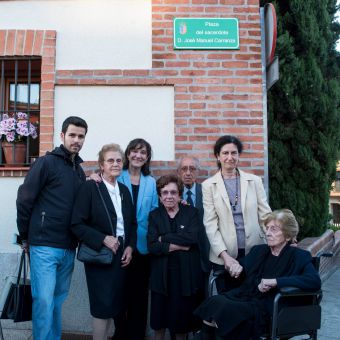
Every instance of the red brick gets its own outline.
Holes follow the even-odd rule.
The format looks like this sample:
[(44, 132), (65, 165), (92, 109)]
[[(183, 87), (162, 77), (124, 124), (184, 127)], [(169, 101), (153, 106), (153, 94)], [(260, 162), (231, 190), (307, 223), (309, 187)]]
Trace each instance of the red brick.
[(191, 78), (167, 78), (166, 80), (166, 84), (191, 84), (193, 83), (193, 79)]
[(186, 76), (201, 76), (206, 74), (206, 71), (204, 70), (183, 70), (179, 73), (181, 73), (181, 75)]
[(215, 111), (195, 111), (194, 114), (195, 117), (217, 117), (219, 116), (219, 112)]
[(51, 39), (56, 39), (56, 34), (57, 34), (55, 30), (46, 30), (45, 33), (45, 37)]
[(235, 73), (236, 76), (262, 76), (262, 71), (260, 70), (236, 70)]
[(187, 125), (188, 123), (189, 122), (185, 119), (175, 119), (175, 123), (176, 127), (178, 125)]
[[(33, 46), (33, 55), (42, 55), (42, 50), (43, 42), (44, 32), (40, 30), (36, 31), (35, 32), (35, 36)], [(49, 56), (44, 56), (47, 57), (51, 57)]]
[(189, 136), (189, 141), (197, 141), (206, 142), (207, 140), (207, 136), (199, 136), (193, 135), (195, 136)]
[(68, 79), (60, 78), (62, 79), (57, 79), (56, 82), (57, 85), (78, 85), (79, 83), (79, 79), (76, 79), (72, 78)]
[(221, 69), (223, 70), (209, 70), (208, 72), (208, 76), (232, 76), (234, 72), (235, 71), (229, 70), (225, 70)]
[(181, 136), (183, 135), (179, 136), (177, 136), (179, 135), (175, 136), (175, 141), (179, 142), (182, 141), (184, 142), (188, 140), (188, 137), (186, 136)]
[(42, 82), (49, 81), (53, 81), (55, 80), (55, 76), (54, 73), (43, 73), (41, 76), (41, 80)]
[(220, 96), (218, 95), (204, 95), (206, 94), (200, 95), (200, 94), (198, 95), (196, 94), (192, 96), (192, 99), (195, 100), (215, 101), (219, 100), (220, 98)]
[(194, 67), (201, 68), (211, 68), (220, 67), (221, 63), (219, 62), (194, 62), (193, 65)]
[(238, 5), (243, 5), (245, 4), (245, 0), (220, 0), (220, 4), (223, 5), (235, 6)]
[(92, 78), (93, 74), (93, 71), (91, 70), (73, 70), (72, 72), (72, 76), (91, 76)]
[(207, 55), (207, 59), (214, 59), (223, 60), (232, 59), (233, 55), (232, 56), (231, 52), (227, 52), (229, 53), (211, 53)]
[(164, 29), (154, 29), (153, 31), (152, 29), (152, 34), (153, 36), (164, 35), (165, 31)]
[(0, 55), (4, 55), (5, 53), (6, 39), (7, 31), (5, 30), (0, 30)]
[(214, 127), (206, 128), (208, 127), (197, 127), (195, 128), (194, 129), (194, 133), (197, 134), (205, 134), (218, 133), (222, 130), (220, 128)]
[(23, 55), (24, 44), (25, 38), (25, 30), (17, 30), (16, 34), (15, 49), (14, 54), (17, 55)]
[(188, 67), (190, 66), (190, 62), (184, 61), (166, 61), (165, 66), (169, 68), (173, 68), (171, 67), (177, 68), (184, 67)]
[(94, 76), (121, 76), (123, 72), (122, 70), (110, 69), (106, 70), (94, 70), (93, 73)]
[(155, 68), (160, 68), (164, 67), (164, 62), (158, 61), (152, 61), (152, 67)]
[(227, 79), (223, 79), (222, 82), (223, 84), (234, 85), (248, 84), (249, 83), (249, 79), (247, 78), (225, 78)]
[(152, 72), (152, 76), (176, 76), (178, 75), (178, 71), (176, 70), (153, 70)]
[(207, 121), (204, 119), (189, 119), (189, 124), (192, 125), (207, 125)]
[(219, 13), (228, 14), (233, 14), (233, 12), (232, 7), (228, 7), (217, 6), (213, 7), (205, 7), (205, 12), (208, 13), (212, 13), (221, 14)]
[(123, 73), (123, 77), (126, 76), (149, 76), (149, 71), (147, 70), (124, 70)]
[(14, 30), (8, 30), (7, 32), (6, 47), (5, 51), (5, 55), (13, 55), (14, 51), (14, 47), (16, 31)]
[(246, 94), (241, 94), (231, 93), (233, 94), (228, 94), (222, 95), (222, 100), (232, 100), (237, 101), (248, 100), (248, 95)]
[(156, 37), (152, 38), (152, 43), (155, 44), (172, 44), (173, 40), (173, 38), (171, 37)]
[(175, 109), (186, 109), (190, 106), (189, 105), (188, 103), (179, 102), (175, 102)]
[(175, 101), (188, 100), (192, 99), (191, 98), (191, 94), (176, 94), (175, 97)]
[(45, 47), (44, 45), (42, 54), (46, 57), (54, 57), (55, 55), (55, 48), (53, 47)]
[(226, 103), (222, 103), (218, 102), (219, 103), (208, 104), (208, 108), (219, 109), (225, 109), (234, 108), (234, 102), (230, 103), (231, 102)]
[(259, 7), (252, 7), (246, 6), (248, 7), (234, 7), (233, 9), (234, 13), (258, 13), (259, 11)]
[(91, 79), (79, 79), (79, 85), (106, 85), (107, 83), (108, 82), (104, 79), (93, 79), (89, 78)]
[(204, 7), (192, 6), (190, 7), (178, 7), (177, 12), (178, 13), (189, 13), (187, 12), (194, 13), (201, 13), (205, 11)]
[(193, 145), (191, 144), (180, 144), (176, 143), (175, 146), (176, 150), (191, 150), (193, 149)]
[(179, 54), (179, 58), (182, 59), (197, 60), (201, 60), (205, 59), (205, 55), (203, 54), (187, 53), (183, 53), (185, 54)]
[(238, 68), (247, 68), (248, 66), (248, 62), (240, 61), (229, 61), (227, 62), (222, 62), (222, 67), (225, 68), (229, 68), (233, 69)]
[(198, 86), (190, 86), (189, 89), (190, 92), (206, 92), (206, 87)]
[(203, 109), (207, 106), (206, 105), (205, 103), (190, 103), (190, 109)]
[(227, 125), (235, 125), (235, 120), (231, 119), (209, 119), (208, 122), (210, 125), (216, 125), (220, 126)]
[(176, 59), (176, 54), (172, 53), (162, 53), (160, 54), (153, 54), (153, 58), (156, 59)]
[(225, 92), (229, 93), (233, 92), (234, 88), (229, 86), (212, 86), (209, 88), (210, 92)]
[(190, 117), (192, 116), (192, 112), (190, 111), (180, 111), (176, 110), (175, 112), (175, 116), (178, 117)]
[(236, 124), (243, 125), (263, 125), (263, 120), (261, 119), (237, 119), (236, 122)]
[(218, 4), (218, 0), (192, 0), (192, 3), (195, 4)]
[(155, 12), (174, 12), (176, 11), (176, 7), (170, 6), (152, 6), (152, 11)]

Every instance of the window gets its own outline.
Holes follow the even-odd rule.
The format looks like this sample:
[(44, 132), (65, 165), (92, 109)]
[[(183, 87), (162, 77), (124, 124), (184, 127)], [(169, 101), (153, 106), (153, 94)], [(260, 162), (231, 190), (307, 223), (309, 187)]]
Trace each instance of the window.
[[(0, 159), (0, 166), (8, 165), (13, 166), (28, 166), (32, 161), (32, 159), (38, 157), (39, 153), (39, 138), (40, 102), (41, 62), (41, 58), (34, 57), (30, 58), (24, 57), (22, 58), (0, 58)], [(13, 143), (13, 137), (16, 141), (20, 140), (24, 150), (24, 155), (22, 160), (17, 154), (19, 147), (19, 143)], [(7, 160), (12, 152), (11, 161)], [(10, 127), (13, 128), (10, 134)], [(14, 129), (13, 123), (16, 124)], [(11, 151), (7, 151), (9, 147)]]

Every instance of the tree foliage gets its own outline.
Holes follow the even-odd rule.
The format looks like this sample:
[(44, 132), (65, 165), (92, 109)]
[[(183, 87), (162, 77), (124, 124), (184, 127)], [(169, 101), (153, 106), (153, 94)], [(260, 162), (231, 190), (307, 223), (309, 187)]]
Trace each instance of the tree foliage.
[[(334, 21), (337, 9), (336, 0), (277, 0), (273, 2), (277, 12), (278, 34), (276, 53), (279, 57), (280, 79), (269, 92), (268, 97), (269, 173), (270, 204), (273, 209), (286, 207), (293, 211), (300, 223), (300, 237), (319, 235), (326, 227), (328, 216), (329, 192), (335, 176), (337, 158), (340, 147), (340, 123), (339, 102), (340, 96), (339, 73), (339, 55), (335, 47), (340, 31), (339, 24)], [(263, 5), (270, 1), (261, 1)]]

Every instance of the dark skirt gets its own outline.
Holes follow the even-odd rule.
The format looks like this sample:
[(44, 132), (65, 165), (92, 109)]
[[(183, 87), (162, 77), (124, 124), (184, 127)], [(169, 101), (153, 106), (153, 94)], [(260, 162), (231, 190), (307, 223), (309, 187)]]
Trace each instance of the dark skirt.
[(252, 299), (241, 301), (243, 300), (234, 299), (226, 294), (222, 294), (211, 297), (206, 300), (195, 310), (194, 314), (203, 320), (209, 321), (210, 322), (215, 321), (217, 325), (216, 333), (224, 338), (231, 339), (253, 339), (257, 338), (259, 322), (258, 317), (261, 312), (257, 306), (258, 301)]
[(112, 318), (116, 316), (122, 311), (124, 310), (126, 301), (125, 291), (126, 281), (126, 269), (121, 267), (121, 259), (123, 252), (123, 248), (121, 245), (115, 256), (112, 264), (108, 266), (102, 266), (85, 264), (85, 271), (88, 289), (91, 315), (94, 317), (104, 319)]
[(182, 333), (186, 333), (200, 329), (201, 321), (197, 317), (193, 315), (193, 311), (199, 306), (204, 297), (203, 292), (199, 292), (191, 296), (183, 296), (181, 292), (181, 279), (179, 276), (179, 269), (175, 261), (172, 262), (168, 267), (168, 288), (168, 294), (166, 295), (151, 291), (151, 303), (150, 324), (152, 329), (156, 330), (165, 329), (167, 328), (172, 334)]

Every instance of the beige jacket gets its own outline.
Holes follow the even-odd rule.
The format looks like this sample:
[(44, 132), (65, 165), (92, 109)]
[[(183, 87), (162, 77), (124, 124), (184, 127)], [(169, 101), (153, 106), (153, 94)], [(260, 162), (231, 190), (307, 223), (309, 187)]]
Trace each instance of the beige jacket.
[[(220, 170), (213, 176), (209, 178), (202, 183), (203, 202), (204, 212), (204, 223), (209, 241), (211, 246), (209, 258), (211, 262), (223, 265), (223, 260), (218, 256), (222, 251), (226, 250), (230, 256), (236, 258), (238, 251), (236, 232), (230, 202)], [(246, 247), (245, 252), (248, 253), (251, 248), (255, 245), (264, 243), (264, 235), (262, 230), (263, 222), (266, 216), (271, 210), (268, 204), (261, 178), (240, 170), (241, 204), (244, 222)]]

